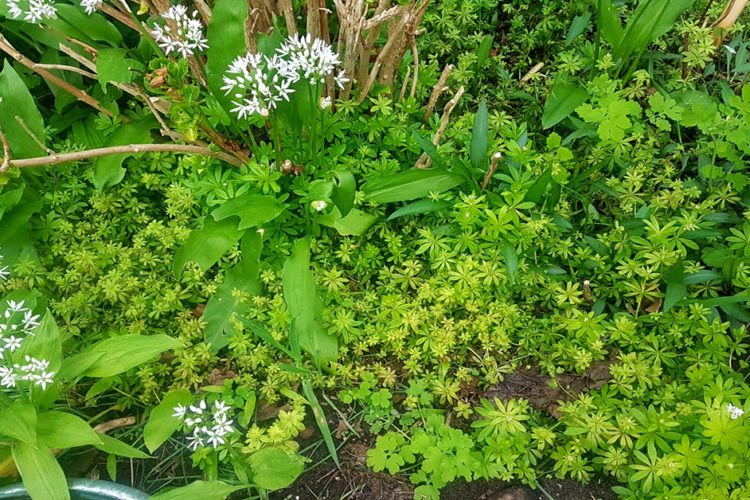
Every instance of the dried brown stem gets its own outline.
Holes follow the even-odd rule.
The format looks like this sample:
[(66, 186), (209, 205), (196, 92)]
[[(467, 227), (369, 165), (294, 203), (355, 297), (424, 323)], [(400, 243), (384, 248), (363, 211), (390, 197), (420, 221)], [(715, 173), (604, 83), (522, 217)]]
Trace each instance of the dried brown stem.
[(35, 67), (48, 70), (58, 70), (72, 72), (80, 74), (89, 78), (96, 79), (98, 78), (96, 74), (90, 72), (83, 69), (72, 66), (60, 64), (43, 64), (37, 63)]
[(493, 175), (502, 156), (502, 155), (499, 151), (493, 155), (490, 166), (484, 178), (481, 186), (484, 191), (489, 184)]
[(415, 97), (418, 80), (419, 72), (419, 58), (416, 43), (415, 37), (411, 37), (411, 48), (413, 56), (414, 72), (414, 76), (410, 93), (410, 97), (414, 98)]
[[(437, 146), (448, 125), (452, 111), (453, 111), (464, 92), (464, 88), (462, 85), (451, 100), (445, 106), (440, 125), (432, 141), (433, 145)], [(416, 168), (428, 168), (432, 162), (431, 158), (425, 153), (423, 153), (415, 165)]]
[(9, 144), (4, 134), (0, 128), (0, 143), (2, 143), (3, 153), (3, 160), (1, 165), (0, 163), (0, 174), (1, 174), (8, 170), (11, 160), (11, 156)]
[(405, 94), (411, 73), (411, 67), (407, 67), (407, 71), (403, 82), (401, 88), (399, 95), (398, 102), (402, 101)]
[(449, 64), (445, 66), (437, 84), (434, 88), (427, 105), (424, 117), (425, 121), (428, 121), (434, 109), (439, 97), (446, 88), (446, 83), (453, 68), (453, 65)]
[(40, 148), (44, 150), (49, 154), (54, 154), (54, 151), (45, 146), (39, 138), (32, 132), (23, 119), (19, 116), (15, 116), (16, 121)]
[(103, 12), (107, 14), (126, 25), (135, 30), (140, 32), (141, 30), (138, 24), (135, 23), (130, 16), (115, 8), (106, 3), (101, 3), (97, 8)]
[(278, 0), (278, 7), (279, 11), (284, 17), (285, 22), (289, 35), (295, 35), (298, 31), (292, 5), (291, 0)]
[(528, 71), (522, 78), (519, 83), (519, 86), (523, 86), (529, 81), (531, 77), (537, 73), (544, 67), (544, 63), (543, 62), (539, 62)]
[(115, 115), (109, 110), (102, 107), (98, 100), (81, 90), (46, 70), (37, 66), (37, 64), (26, 57), (13, 47), (4, 36), (0, 33), (0, 49), (21, 64), (25, 66), (55, 85), (70, 93), (80, 101), (84, 102), (99, 111), (111, 117)]
[(128, 426), (135, 425), (136, 421), (136, 418), (132, 416), (115, 419), (107, 422), (100, 423), (93, 427), (93, 430), (98, 433), (104, 434), (112, 430)]
[(78, 161), (116, 154), (129, 153), (133, 154), (149, 152), (164, 152), (207, 155), (227, 162), (235, 166), (242, 166), (238, 159), (226, 153), (214, 151), (202, 146), (171, 144), (133, 144), (121, 146), (115, 146), (68, 153), (59, 153), (47, 156), (15, 160), (10, 159), (10, 165), (19, 168), (23, 168), (43, 166), (50, 166), (73, 161)]
[(203, 20), (205, 26), (209, 25), (211, 20), (212, 12), (205, 0), (194, 0), (194, 4), (198, 12)]

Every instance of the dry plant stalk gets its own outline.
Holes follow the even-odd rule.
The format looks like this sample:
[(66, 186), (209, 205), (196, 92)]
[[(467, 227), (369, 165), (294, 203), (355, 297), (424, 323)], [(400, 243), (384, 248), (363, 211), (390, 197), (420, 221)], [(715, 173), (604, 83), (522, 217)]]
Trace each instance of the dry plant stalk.
[(439, 97), (446, 88), (447, 90), (446, 83), (453, 68), (452, 64), (445, 65), (445, 67), (436, 86), (435, 86), (428, 102), (424, 117), (424, 120), (427, 121), (431, 115), (437, 102)]
[[(433, 145), (437, 146), (448, 125), (451, 114), (465, 90), (462, 85), (451, 100), (449, 100), (444, 109), (440, 125), (432, 141)], [(416, 168), (424, 169), (429, 167), (432, 162), (431, 158), (425, 153), (423, 153), (418, 160), (415, 165)]]
[(524, 86), (530, 79), (534, 75), (540, 71), (544, 66), (544, 62), (539, 62), (528, 71), (522, 78), (519, 83), (519, 86)]
[(748, 0), (729, 0), (720, 16), (711, 26), (714, 30), (714, 44), (717, 46), (722, 44), (727, 29), (731, 28), (735, 23), (745, 8)]
[(489, 184), (497, 168), (498, 163), (502, 156), (501, 152), (497, 152), (493, 155), (490, 166), (484, 178), (481, 186), (484, 191)]

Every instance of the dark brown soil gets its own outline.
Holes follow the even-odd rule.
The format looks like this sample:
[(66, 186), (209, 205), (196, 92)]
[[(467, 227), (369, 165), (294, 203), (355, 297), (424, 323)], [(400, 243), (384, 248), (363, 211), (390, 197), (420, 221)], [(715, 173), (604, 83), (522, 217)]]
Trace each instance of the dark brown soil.
[[(363, 444), (349, 444), (343, 448), (340, 454), (341, 470), (329, 461), (299, 477), (291, 487), (271, 494), (270, 500), (413, 500), (414, 486), (406, 478), (385, 473), (375, 473), (365, 465), (367, 446)], [(475, 481), (467, 483), (463, 481), (455, 481), (441, 490), (441, 500), (550, 500), (540, 491), (535, 491), (530, 488), (499, 481)], [(613, 500), (618, 497), (610, 490), (613, 483), (599, 482), (583, 485), (571, 480), (543, 480), (540, 485), (555, 500)]]

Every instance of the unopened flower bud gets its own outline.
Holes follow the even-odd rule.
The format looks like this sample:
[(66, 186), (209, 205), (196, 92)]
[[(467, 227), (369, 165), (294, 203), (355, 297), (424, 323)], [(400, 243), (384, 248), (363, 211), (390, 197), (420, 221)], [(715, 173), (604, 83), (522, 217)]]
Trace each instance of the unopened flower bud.
[(312, 206), (315, 210), (319, 212), (323, 210), (327, 207), (327, 203), (323, 200), (320, 200), (312, 202)]

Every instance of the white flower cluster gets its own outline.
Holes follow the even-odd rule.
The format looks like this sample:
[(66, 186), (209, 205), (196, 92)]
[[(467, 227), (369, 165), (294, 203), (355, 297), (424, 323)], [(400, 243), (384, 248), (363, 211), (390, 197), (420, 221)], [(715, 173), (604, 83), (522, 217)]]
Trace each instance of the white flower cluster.
[(209, 445), (215, 448), (226, 442), (224, 437), (234, 432), (232, 425), (233, 421), (228, 418), (229, 406), (223, 401), (215, 401), (213, 407), (209, 409), (204, 399), (193, 405), (185, 406), (178, 404), (174, 409), (173, 417), (183, 420), (191, 434), (187, 439), (192, 450)]
[[(302, 79), (313, 85), (322, 83), (341, 63), (339, 57), (326, 42), (320, 39), (312, 39), (309, 35), (302, 37), (296, 34), (287, 39), (271, 58), (262, 54), (248, 53), (244, 56), (237, 57), (230, 65), (225, 76), (223, 90), (232, 97), (232, 103), (236, 106), (232, 110), (241, 119), (257, 113), (266, 118), (270, 109), (276, 108), (278, 102), (289, 101), (289, 95), (295, 91), (290, 87)], [(334, 79), (341, 88), (348, 80), (341, 70)]]
[(4, 257), (0, 254), (0, 281), (4, 281), (7, 280), (10, 275), (9, 266), (5, 265), (6, 266), (2, 266), (2, 261)]
[(95, 11), (98, 6), (102, 4), (102, 0), (80, 0), (80, 6), (85, 9), (86, 13), (90, 15)]
[(24, 301), (17, 302), (10, 300), (6, 302), (6, 309), (0, 321), (0, 359), (2, 359), (6, 350), (12, 353), (20, 347), (23, 340), (29, 335), (34, 335), (34, 330), (39, 324), (39, 315), (34, 315), (32, 309), (24, 307)]
[(36, 385), (41, 386), (44, 391), (48, 384), (52, 384), (55, 372), (51, 371), (47, 371), (50, 363), (44, 359), (39, 360), (28, 355), (24, 357), (27, 364), (23, 365), (18, 364), (14, 364), (12, 368), (4, 366), (0, 366), (0, 386), (10, 388), (16, 386), (17, 381), (32, 381)]
[(744, 415), (744, 410), (740, 408), (735, 406), (731, 403), (730, 403), (726, 406), (726, 410), (730, 413), (730, 418), (734, 420), (737, 419), (743, 415)]
[(200, 20), (197, 19), (197, 11), (193, 11), (192, 15), (188, 17), (187, 8), (183, 5), (176, 5), (169, 8), (161, 17), (167, 21), (173, 21), (176, 26), (176, 30), (169, 26), (169, 23), (163, 26), (157, 24), (151, 32), (159, 46), (168, 54), (174, 51), (180, 53), (183, 57), (187, 57), (208, 48), (207, 41), (203, 35), (203, 27)]
[(35, 23), (48, 18), (56, 18), (57, 14), (57, 10), (54, 4), (54, 0), (7, 0), (7, 5), (10, 15), (16, 18), (23, 17), (24, 20)]

